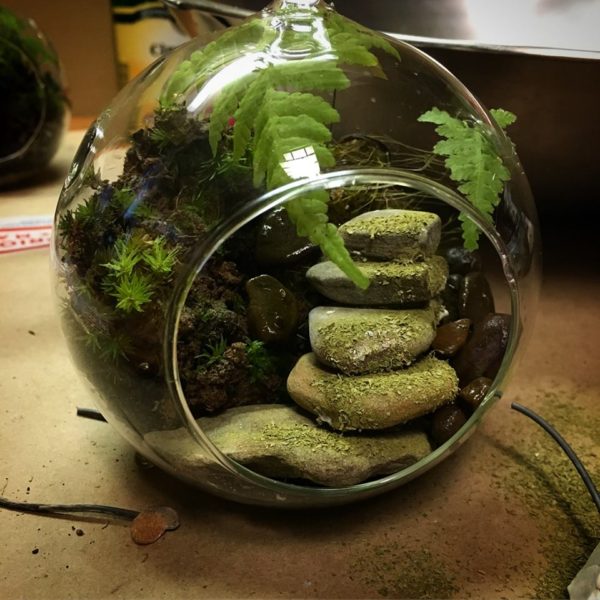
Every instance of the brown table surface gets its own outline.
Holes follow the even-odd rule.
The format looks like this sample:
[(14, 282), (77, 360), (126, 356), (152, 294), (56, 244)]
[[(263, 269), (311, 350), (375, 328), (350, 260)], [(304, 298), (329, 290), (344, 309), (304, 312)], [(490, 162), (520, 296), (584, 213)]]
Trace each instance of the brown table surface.
[[(180, 513), (181, 527), (151, 546), (137, 546), (130, 538), (128, 526), (0, 511), (0, 598), (334, 598), (427, 597), (522, 598), (559, 596), (600, 537), (600, 520), (581, 482), (562, 454), (532, 422), (508, 409), (511, 400), (519, 400), (543, 414), (568, 438), (598, 482), (600, 474), (600, 351), (600, 287), (597, 234), (565, 224), (546, 233), (546, 272), (535, 329), (506, 394), (460, 451), (422, 478), (394, 492), (363, 503), (330, 510), (280, 511), (236, 505), (191, 489), (154, 470), (139, 469), (131, 448), (106, 424), (76, 417), (75, 408), (91, 402), (71, 363), (61, 334), (50, 287), (47, 249), (0, 256), (0, 495), (19, 500), (57, 503), (92, 502), (135, 508), (168, 504)], [(50, 178), (29, 188), (0, 193), (0, 217), (52, 213), (63, 176), (81, 133), (71, 132)]]

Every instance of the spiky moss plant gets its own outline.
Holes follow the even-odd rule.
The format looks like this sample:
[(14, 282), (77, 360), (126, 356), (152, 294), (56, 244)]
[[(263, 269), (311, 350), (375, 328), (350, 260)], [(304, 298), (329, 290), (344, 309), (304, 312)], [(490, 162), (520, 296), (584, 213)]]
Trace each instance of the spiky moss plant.
[[(341, 119), (332, 102), (317, 94), (329, 94), (349, 88), (350, 82), (342, 66), (356, 66), (377, 69), (379, 75), (384, 76), (377, 57), (371, 50), (378, 49), (400, 60), (397, 50), (384, 38), (330, 11), (322, 13), (316, 10), (303, 11), (295, 7), (277, 13), (278, 26), (268, 20), (255, 19), (227, 32), (183, 63), (167, 84), (161, 97), (161, 105), (166, 108), (177, 106), (189, 88), (203, 85), (235, 56), (237, 52), (254, 50), (257, 54), (257, 68), (223, 87), (214, 101), (209, 118), (209, 137), (213, 153), (230, 152), (234, 162), (246, 161), (252, 165), (254, 186), (271, 190), (293, 181), (297, 176), (282, 164), (282, 158), (294, 151), (305, 148), (308, 160), (318, 161), (319, 170), (334, 167), (336, 160), (329, 146), (332, 138), (330, 126)], [(335, 227), (328, 219), (329, 194), (324, 189), (286, 203), (286, 208), (300, 236), (309, 238), (361, 288), (368, 288), (369, 281), (353, 261)], [(319, 59), (302, 58), (286, 61), (276, 58), (283, 50), (307, 50), (314, 51)], [(327, 36), (317, 48), (314, 33), (317, 28)], [(225, 135), (232, 121), (233, 129), (231, 135)], [(304, 27), (295, 27), (301, 21)]]
[[(510, 180), (510, 173), (495, 148), (483, 124), (453, 117), (446, 112), (437, 108), (433, 108), (419, 117), (419, 121), (436, 124), (436, 133), (445, 138), (434, 146), (433, 152), (445, 159), (445, 165), (449, 172), (452, 180), (459, 183), (458, 189), (482, 214), (491, 223), (495, 207), (499, 204), (505, 183)], [(480, 232), (476, 225), (465, 215), (461, 214), (459, 218), (462, 224), (464, 244), (469, 251), (477, 249)], [(515, 115), (503, 109), (491, 109), (491, 113), (497, 123), (503, 130), (517, 120)]]

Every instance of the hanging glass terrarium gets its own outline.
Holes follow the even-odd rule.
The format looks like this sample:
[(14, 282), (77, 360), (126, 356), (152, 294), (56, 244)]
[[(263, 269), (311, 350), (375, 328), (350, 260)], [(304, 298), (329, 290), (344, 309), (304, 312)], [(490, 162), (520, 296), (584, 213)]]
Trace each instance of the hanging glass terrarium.
[(290, 505), (322, 505), (350, 501), (387, 490), (422, 473), (457, 448), (500, 395), (536, 299), (538, 283), (538, 242), (535, 209), (514, 148), (504, 132), (515, 116), (501, 110), (487, 112), (451, 74), (419, 50), (380, 35), (344, 18), (320, 1), (279, 1), (204, 46), (194, 40), (162, 59), (126, 87), (89, 130), (65, 184), (56, 215), (54, 266), (64, 328), (76, 363), (93, 389), (102, 413), (148, 459), (186, 481), (242, 502)]
[(17, 182), (38, 172), (46, 166), (56, 153), (65, 130), (68, 113), (68, 103), (65, 93), (61, 70), (57, 55), (33, 21), (19, 18), (6, 8), (0, 7), (0, 115), (0, 186)]

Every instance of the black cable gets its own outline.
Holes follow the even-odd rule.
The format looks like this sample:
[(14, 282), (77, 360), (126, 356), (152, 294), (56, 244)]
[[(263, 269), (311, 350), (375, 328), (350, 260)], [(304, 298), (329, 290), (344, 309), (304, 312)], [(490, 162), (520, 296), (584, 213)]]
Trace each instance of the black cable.
[(74, 504), (68, 505), (15, 502), (2, 497), (0, 497), (0, 508), (21, 512), (37, 514), (52, 514), (89, 513), (100, 514), (128, 520), (134, 520), (140, 512), (132, 510), (109, 506), (90, 504)]
[(571, 447), (564, 439), (551, 425), (535, 412), (519, 403), (513, 402), (511, 408), (527, 416), (543, 428), (559, 445), (571, 461), (577, 470), (590, 494), (599, 512), (600, 512), (600, 495), (590, 475), (581, 462)]

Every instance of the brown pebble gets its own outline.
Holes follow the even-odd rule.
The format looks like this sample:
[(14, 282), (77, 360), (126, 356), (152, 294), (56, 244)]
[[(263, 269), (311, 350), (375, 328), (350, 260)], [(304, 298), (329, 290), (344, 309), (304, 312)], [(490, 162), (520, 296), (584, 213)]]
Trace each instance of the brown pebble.
[(508, 343), (511, 321), (511, 316), (504, 314), (489, 314), (479, 323), (475, 324), (472, 336), (453, 361), (453, 365), (459, 377), (461, 385), (465, 385), (477, 378), (484, 376), (493, 380), (499, 369)]
[(459, 397), (467, 407), (474, 411), (476, 410), (483, 400), (492, 383), (492, 380), (486, 377), (479, 377), (471, 382), (460, 390)]
[(75, 531), (76, 535), (81, 537), (82, 536), (84, 535), (84, 531), (81, 529), (76, 529)]
[(445, 357), (453, 356), (463, 347), (467, 340), (470, 331), (471, 321), (468, 319), (460, 319), (460, 320), (448, 323), (438, 327), (435, 338), (432, 344), (433, 349), (441, 355)]
[(489, 313), (493, 313), (495, 309), (492, 292), (488, 282), (481, 272), (471, 272), (465, 276), (460, 289), (458, 305), (459, 314), (461, 318), (468, 318), (477, 323), (483, 319)]
[(162, 537), (166, 531), (176, 529), (179, 525), (179, 519), (177, 513), (172, 509), (168, 507), (159, 507), (140, 512), (131, 524), (131, 536), (134, 542), (141, 545), (145, 545), (153, 543)]
[(455, 404), (449, 404), (438, 409), (433, 415), (431, 430), (431, 436), (436, 444), (441, 445), (451, 438), (467, 421), (467, 418), (463, 411)]

